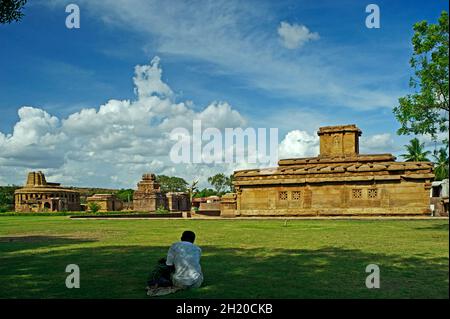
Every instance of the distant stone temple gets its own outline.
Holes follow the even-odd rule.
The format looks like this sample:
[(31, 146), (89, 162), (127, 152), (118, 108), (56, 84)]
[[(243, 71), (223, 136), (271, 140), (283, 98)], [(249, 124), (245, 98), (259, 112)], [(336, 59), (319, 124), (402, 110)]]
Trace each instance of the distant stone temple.
[(167, 209), (170, 211), (190, 211), (191, 207), (190, 198), (188, 193), (182, 192), (168, 192), (166, 195), (167, 205)]
[(444, 180), (432, 182), (432, 186), (430, 192), (430, 207), (432, 211), (432, 216), (449, 216), (449, 179), (444, 179)]
[(354, 125), (335, 126), (321, 127), (318, 132), (320, 139), (320, 155), (316, 157), (287, 159), (279, 160), (277, 168), (241, 170), (234, 173), (234, 183), (236, 192), (223, 196), (221, 203), (221, 216), (227, 217), (242, 216), (282, 216), (385, 215), (430, 215), (429, 200), (430, 187), (434, 177), (432, 162), (396, 162), (393, 154), (375, 154), (367, 155), (359, 154), (359, 138), (362, 131)]
[(80, 196), (79, 192), (69, 189), (61, 187), (59, 183), (53, 183), (47, 182), (43, 173), (39, 171), (40, 172), (30, 172), (28, 175), (26, 185), (22, 188), (15, 191), (15, 212), (48, 212), (71, 211), (81, 211), (80, 200)]
[(94, 194), (93, 196), (87, 197), (86, 201), (88, 210), (89, 210), (89, 204), (93, 202), (97, 203), (100, 207), (99, 212), (120, 211), (123, 209), (123, 202), (119, 199), (113, 194)]
[(196, 214), (203, 215), (216, 216), (220, 216), (221, 212), (221, 197), (219, 196), (210, 196), (206, 197), (197, 197), (192, 199), (192, 205), (194, 209)]
[(147, 173), (142, 176), (142, 180), (137, 185), (137, 189), (134, 193), (133, 198), (133, 211), (153, 212), (160, 208), (162, 208), (171, 211), (190, 211), (190, 201), (188, 193), (178, 192), (170, 192), (165, 194), (161, 191), (160, 186), (156, 180), (155, 174)]

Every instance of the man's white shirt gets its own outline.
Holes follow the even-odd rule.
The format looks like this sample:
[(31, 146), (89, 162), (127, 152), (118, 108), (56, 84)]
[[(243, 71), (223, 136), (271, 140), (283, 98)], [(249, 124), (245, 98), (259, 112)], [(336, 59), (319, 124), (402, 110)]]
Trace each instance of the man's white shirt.
[(181, 241), (173, 244), (168, 251), (166, 264), (170, 266), (175, 265), (175, 272), (172, 277), (173, 284), (176, 286), (181, 287), (199, 286), (203, 280), (203, 276), (200, 263), (201, 254), (201, 250), (198, 246), (186, 241)]

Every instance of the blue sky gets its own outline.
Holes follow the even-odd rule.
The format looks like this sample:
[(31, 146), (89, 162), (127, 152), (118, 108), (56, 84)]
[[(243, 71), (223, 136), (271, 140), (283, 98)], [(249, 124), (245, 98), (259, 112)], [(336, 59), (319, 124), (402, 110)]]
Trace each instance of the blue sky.
[[(19, 131), (15, 132), (14, 127), (20, 121), (18, 110), (24, 106), (30, 106), (56, 118), (52, 134), (68, 134), (63, 128), (65, 119), (85, 109), (98, 109), (111, 100), (135, 100), (133, 78), (136, 65), (148, 65), (156, 55), (160, 58), (159, 67), (162, 71), (162, 80), (173, 90), (172, 103), (184, 103), (199, 114), (213, 102), (226, 103), (244, 119), (246, 125), (254, 127), (278, 127), (281, 142), (289, 132), (297, 130), (313, 136), (320, 125), (355, 123), (363, 130), (366, 151), (399, 153), (410, 137), (398, 137), (395, 133), (399, 126), (392, 114), (397, 98), (409, 92), (412, 25), (421, 20), (435, 22), (441, 11), (449, 9), (447, 1), (218, 1), (66, 1), (28, 1), (23, 22), (0, 26), (0, 132), (5, 140), (16, 134), (16, 141), (20, 141)], [(140, 174), (137, 168), (124, 177), (113, 172), (118, 167), (113, 162), (108, 169), (96, 168), (101, 178), (80, 177), (68, 179), (65, 175), (70, 171), (79, 171), (80, 176), (88, 176), (89, 164), (69, 163), (68, 152), (63, 152), (48, 166), (44, 160), (36, 160), (27, 166), (27, 155), (37, 140), (32, 137), (29, 148), (24, 147), (20, 152), (12, 148), (0, 150), (0, 164), (10, 169), (0, 171), (0, 183), (20, 183), (27, 169), (38, 168), (67, 183), (112, 185), (129, 186)], [(303, 26), (316, 37), (290, 49), (279, 32), (282, 21), (291, 26)], [(366, 5), (376, 3), (381, 9), (381, 29), (369, 29), (365, 27)], [(70, 3), (78, 4), (81, 12), (81, 29), (67, 29), (65, 6)], [(179, 174), (188, 179), (193, 174), (186, 170), (173, 170), (165, 165), (150, 167), (158, 172)], [(49, 142), (43, 152), (57, 152), (58, 144)], [(48, 132), (44, 129), (35, 133), (43, 138)], [(218, 127), (229, 125), (225, 118)], [(147, 161), (164, 161), (150, 156)], [(136, 151), (133, 156), (148, 156)]]

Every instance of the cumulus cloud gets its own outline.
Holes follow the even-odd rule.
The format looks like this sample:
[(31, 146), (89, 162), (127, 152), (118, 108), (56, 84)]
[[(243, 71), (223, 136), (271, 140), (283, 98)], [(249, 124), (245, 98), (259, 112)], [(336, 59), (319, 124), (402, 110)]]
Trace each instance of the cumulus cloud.
[(360, 140), (360, 148), (362, 153), (368, 153), (366, 154), (375, 153), (393, 153), (399, 150), (399, 146), (395, 142), (393, 136), (389, 133), (380, 133), (382, 134), (377, 134), (365, 137), (366, 136), (362, 136)]
[(281, 142), (279, 146), (279, 157), (282, 158), (309, 157), (318, 156), (320, 148), (319, 143), (319, 137), (316, 135), (312, 135), (305, 131), (297, 130), (293, 130), (286, 134), (285, 138)]
[(15, 125), (11, 134), (0, 133), (0, 176), (7, 177), (10, 183), (23, 183), (27, 171), (31, 169), (43, 169), (50, 179), (73, 185), (86, 185), (112, 187), (131, 187), (138, 181), (141, 174), (147, 171), (181, 176), (188, 180), (211, 175), (219, 171), (232, 172), (233, 166), (216, 167), (212, 165), (173, 165), (168, 157), (174, 142), (170, 140), (170, 132), (175, 128), (182, 127), (192, 131), (192, 120), (202, 120), (202, 127), (214, 127), (222, 130), (226, 127), (240, 127), (246, 125), (246, 120), (226, 102), (213, 102), (200, 111), (195, 111), (188, 102), (175, 102), (172, 90), (162, 79), (162, 70), (159, 64), (160, 60), (157, 56), (147, 65), (139, 65), (135, 67), (134, 83), (136, 96), (135, 100), (111, 100), (97, 108), (84, 108), (64, 118), (60, 119), (37, 107), (25, 106), (18, 110), (19, 120)]
[(158, 57), (154, 57), (149, 65), (137, 65), (135, 68), (135, 77), (133, 78), (135, 85), (135, 92), (140, 98), (148, 96), (155, 94), (159, 95), (163, 97), (170, 97), (174, 94), (168, 85), (162, 81), (162, 70), (159, 66), (160, 58)]
[[(277, 28), (273, 25), (274, 3), (260, 0), (257, 6), (251, 1), (225, 0), (206, 1), (158, 0), (132, 0), (128, 1), (106, 0), (78, 0), (79, 5), (84, 7), (87, 14), (95, 13), (94, 21), (102, 21), (110, 26), (143, 35), (143, 47), (147, 52), (169, 55), (175, 59), (179, 58), (183, 61), (193, 60), (208, 63), (208, 72), (231, 74), (250, 87), (263, 90), (271, 94), (281, 94), (286, 97), (301, 99), (308, 98), (324, 105), (357, 109), (378, 109), (382, 107), (390, 108), (398, 102), (395, 97), (405, 95), (404, 89), (394, 84), (403, 76), (404, 68), (390, 64), (388, 70), (376, 50), (360, 50), (359, 46), (344, 45), (337, 47), (330, 42), (321, 44), (321, 48), (305, 54), (280, 54), (280, 39), (287, 48), (293, 49), (319, 38), (319, 33), (311, 31), (303, 25), (283, 21), (278, 26), (278, 32), (268, 32), (266, 27)], [(40, 3), (59, 10), (67, 4), (66, 0), (41, 1)], [(120, 55), (121, 48), (116, 46), (103, 49)], [(356, 49), (359, 53), (357, 59), (348, 59), (342, 58), (353, 54)], [(377, 67), (366, 73), (368, 63)], [(390, 75), (386, 82), (386, 74)]]
[(0, 132), (0, 164), (3, 166), (19, 166), (26, 165), (29, 167), (39, 167), (42, 162), (46, 162), (48, 167), (55, 167), (61, 165), (63, 161), (58, 151), (55, 150), (56, 145), (63, 145), (67, 141), (67, 137), (65, 133), (59, 130), (61, 124), (59, 119), (40, 109), (28, 106), (24, 106), (18, 110), (19, 120), (14, 127), (12, 134), (6, 135)]
[(306, 42), (319, 39), (320, 37), (317, 32), (311, 32), (306, 26), (297, 24), (290, 24), (284, 21), (280, 23), (277, 31), (282, 41), (284, 47), (291, 49), (295, 49), (303, 46)]
[[(316, 134), (312, 135), (305, 131), (295, 130), (286, 134), (286, 135), (279, 145), (279, 152), (280, 158), (312, 157), (317, 156), (320, 152), (320, 139)], [(399, 152), (402, 148), (399, 144), (394, 141), (394, 137), (389, 133), (383, 133), (367, 136), (362, 136), (360, 140), (360, 150), (361, 154), (392, 153)]]

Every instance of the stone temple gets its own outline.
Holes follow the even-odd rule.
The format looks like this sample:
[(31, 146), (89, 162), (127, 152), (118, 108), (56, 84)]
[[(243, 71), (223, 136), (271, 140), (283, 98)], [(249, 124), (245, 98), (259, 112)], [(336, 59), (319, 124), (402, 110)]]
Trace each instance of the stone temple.
[(143, 212), (153, 212), (160, 208), (162, 208), (172, 212), (175, 211), (189, 211), (191, 207), (189, 195), (183, 192), (169, 192), (165, 194), (161, 191), (159, 183), (156, 180), (156, 175), (151, 173), (147, 173), (142, 176), (142, 180), (137, 185), (137, 189), (134, 193), (133, 198), (133, 210)]
[(80, 200), (80, 196), (79, 192), (69, 189), (61, 187), (59, 183), (53, 183), (47, 182), (43, 173), (39, 171), (40, 172), (30, 172), (28, 175), (26, 185), (22, 188), (15, 191), (15, 212), (44, 212), (73, 211), (81, 211)]
[(112, 194), (95, 194), (86, 198), (87, 205), (87, 209), (90, 210), (89, 205), (94, 202), (98, 204), (99, 208), (99, 212), (121, 211), (123, 208), (123, 202), (119, 199), (118, 199), (116, 195)]
[(359, 154), (359, 138), (362, 131), (354, 125), (335, 126), (321, 127), (318, 132), (320, 139), (320, 153), (317, 157), (285, 159), (280, 159), (276, 168), (242, 170), (234, 172), (235, 192), (222, 197), (221, 208), (221, 217), (245, 216), (279, 216), (388, 215), (429, 215), (429, 191), (434, 177), (432, 162), (397, 162), (392, 154)]

